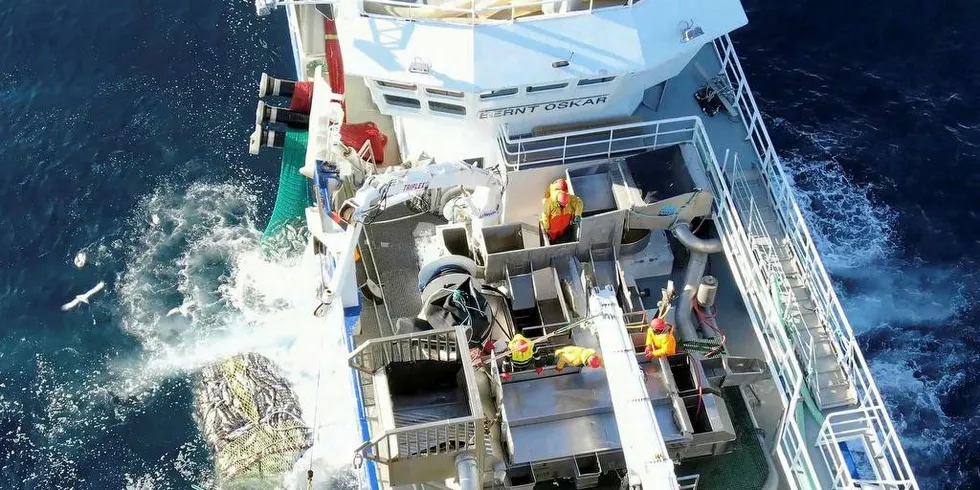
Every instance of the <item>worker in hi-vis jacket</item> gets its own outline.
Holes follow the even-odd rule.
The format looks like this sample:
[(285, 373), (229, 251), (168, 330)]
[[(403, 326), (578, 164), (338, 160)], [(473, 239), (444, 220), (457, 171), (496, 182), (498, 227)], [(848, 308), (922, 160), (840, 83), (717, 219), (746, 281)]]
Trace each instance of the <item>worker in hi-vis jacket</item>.
[(555, 189), (551, 195), (543, 200), (543, 209), (541, 219), (542, 228), (548, 234), (549, 240), (552, 244), (566, 232), (570, 225), (580, 223), (584, 207), (583, 201), (578, 197), (567, 192)]
[(593, 368), (599, 368), (603, 364), (597, 352), (593, 349), (573, 345), (556, 349), (555, 354), (557, 361), (556, 371), (560, 372), (567, 364), (575, 367), (586, 366)]
[(673, 327), (668, 325), (662, 318), (654, 318), (651, 322), (650, 326), (647, 330), (644, 355), (648, 359), (667, 356), (675, 354), (676, 350), (676, 340), (673, 334)]

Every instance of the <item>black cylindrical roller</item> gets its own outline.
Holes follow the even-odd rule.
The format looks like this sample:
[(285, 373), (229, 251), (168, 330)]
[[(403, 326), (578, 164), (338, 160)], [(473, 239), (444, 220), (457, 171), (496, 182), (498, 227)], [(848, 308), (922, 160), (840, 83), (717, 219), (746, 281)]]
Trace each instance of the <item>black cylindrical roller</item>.
[(249, 152), (252, 154), (258, 154), (261, 147), (266, 147), (283, 148), (286, 136), (285, 132), (263, 129), (260, 125), (256, 125), (255, 129), (250, 137), (249, 146)]
[(256, 124), (260, 125), (263, 123), (278, 123), (285, 124), (291, 128), (304, 129), (308, 129), (309, 125), (309, 115), (281, 107), (271, 106), (261, 101), (259, 101), (256, 113)]
[(259, 86), (259, 97), (264, 97), (269, 95), (290, 97), (293, 95), (296, 81), (284, 80), (272, 77), (265, 73), (262, 73)]

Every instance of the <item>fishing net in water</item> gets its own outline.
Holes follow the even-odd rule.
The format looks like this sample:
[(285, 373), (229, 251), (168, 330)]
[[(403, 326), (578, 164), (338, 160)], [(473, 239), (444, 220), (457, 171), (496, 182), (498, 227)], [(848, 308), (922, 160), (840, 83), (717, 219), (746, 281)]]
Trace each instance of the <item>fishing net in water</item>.
[(310, 194), (308, 178), (299, 173), (305, 162), (308, 135), (307, 131), (291, 130), (286, 132), (282, 160), (280, 178), (274, 208), (268, 224), (263, 234), (262, 241), (263, 249), (267, 254), (281, 247), (286, 238), (282, 236), (290, 227), (298, 227), (305, 223), (305, 209), (313, 202)]
[(215, 459), (217, 474), (224, 489), (276, 488), (284, 474), (290, 471), (303, 452), (312, 446), (311, 430), (304, 424), (298, 399), (287, 381), (272, 361), (257, 354), (247, 352), (204, 368), (195, 395), (195, 415), (205, 439)]

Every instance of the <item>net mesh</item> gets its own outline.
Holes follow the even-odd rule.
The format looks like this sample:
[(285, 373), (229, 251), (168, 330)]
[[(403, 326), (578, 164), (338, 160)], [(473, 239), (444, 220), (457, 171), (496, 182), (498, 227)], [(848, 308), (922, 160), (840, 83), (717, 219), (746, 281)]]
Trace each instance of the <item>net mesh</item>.
[(287, 131), (284, 144), (280, 177), (275, 205), (269, 222), (263, 234), (262, 241), (263, 249), (267, 254), (273, 250), (281, 250), (284, 246), (297, 241), (292, 235), (302, 228), (305, 221), (305, 210), (312, 202), (307, 178), (298, 172), (305, 164), (308, 135), (307, 131)]
[(238, 355), (204, 369), (195, 396), (195, 413), (206, 441), (214, 456), (218, 476), (224, 489), (274, 488), (291, 469), (302, 453), (313, 444), (310, 430), (303, 421), (299, 403), (288, 382), (270, 360), (257, 354), (249, 353)]

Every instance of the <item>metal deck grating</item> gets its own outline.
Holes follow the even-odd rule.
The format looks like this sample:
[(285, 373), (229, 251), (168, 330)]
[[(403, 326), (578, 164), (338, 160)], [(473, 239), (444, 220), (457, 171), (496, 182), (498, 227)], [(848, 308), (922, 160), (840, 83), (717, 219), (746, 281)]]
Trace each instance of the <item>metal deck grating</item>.
[(726, 489), (731, 490), (756, 490), (762, 488), (768, 474), (769, 468), (764, 451), (758, 439), (747, 407), (737, 387), (729, 387), (722, 390), (724, 400), (728, 406), (737, 437), (729, 446), (733, 451), (728, 454), (681, 464), (676, 471), (677, 475), (700, 474), (698, 490)]

